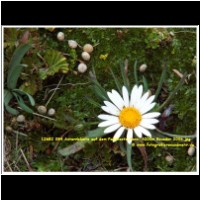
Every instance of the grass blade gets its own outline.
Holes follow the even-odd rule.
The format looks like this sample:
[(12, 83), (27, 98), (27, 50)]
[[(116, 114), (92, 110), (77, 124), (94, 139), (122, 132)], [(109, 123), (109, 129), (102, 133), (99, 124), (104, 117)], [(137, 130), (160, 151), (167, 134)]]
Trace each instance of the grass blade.
[(166, 63), (162, 72), (161, 77), (159, 82), (158, 87), (155, 94), (155, 98), (154, 100), (155, 102), (157, 98), (160, 93), (162, 86), (166, 76), (168, 66)]
[(125, 85), (128, 90), (129, 92), (129, 81), (125, 71), (125, 68), (123, 64), (121, 64), (120, 66), (121, 74), (123, 79), (124, 87)]
[(161, 131), (162, 130), (156, 129), (157, 132), (163, 135), (171, 137), (176, 137), (185, 138), (189, 138), (193, 139), (196, 138), (196, 135), (181, 135), (173, 134)]
[(139, 84), (138, 80), (137, 69), (137, 59), (134, 64), (134, 74), (135, 84), (138, 85)]
[(121, 89), (122, 91), (122, 86), (118, 79), (115, 75), (112, 69), (110, 67), (109, 69), (113, 78), (115, 82), (116, 88), (117, 88), (119, 93), (121, 94), (122, 93)]
[(144, 92), (148, 91), (148, 87), (147, 78), (146, 80), (145, 76), (143, 76), (143, 82), (144, 88)]
[(179, 82), (176, 87), (171, 93), (166, 100), (158, 109), (158, 111), (162, 110), (165, 106), (167, 106), (178, 91), (180, 88), (184, 83), (185, 79), (187, 75), (187, 73), (185, 73)]

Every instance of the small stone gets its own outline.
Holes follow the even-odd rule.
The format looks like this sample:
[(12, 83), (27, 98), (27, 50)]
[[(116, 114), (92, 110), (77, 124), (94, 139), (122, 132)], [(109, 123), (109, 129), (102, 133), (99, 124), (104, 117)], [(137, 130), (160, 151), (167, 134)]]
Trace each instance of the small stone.
[(19, 115), (17, 118), (17, 122), (19, 122), (20, 123), (25, 121), (25, 116), (23, 115)]
[(174, 157), (170, 155), (167, 155), (165, 158), (169, 165), (172, 165), (174, 161)]
[(142, 64), (139, 68), (140, 73), (141, 72), (145, 72), (147, 68), (147, 65), (146, 64)]
[(77, 48), (77, 44), (78, 45), (76, 41), (72, 40), (68, 40), (68, 43), (69, 47), (74, 49)]
[(13, 131), (12, 127), (8, 126), (5, 127), (7, 128), (5, 128), (8, 133), (11, 133)]
[(57, 39), (60, 41), (63, 41), (65, 37), (63, 32), (59, 32), (57, 35)]
[(48, 110), (48, 115), (50, 116), (54, 116), (55, 114), (55, 109), (51, 108)]
[(188, 151), (188, 155), (191, 156), (193, 156), (195, 154), (195, 150), (196, 150), (194, 146), (190, 146), (192, 147), (189, 147)]
[(47, 108), (46, 107), (41, 105), (42, 106), (38, 106), (37, 111), (38, 109), (38, 113), (42, 114), (46, 114), (47, 110)]
[(93, 46), (90, 44), (85, 44), (83, 48), (84, 51), (88, 53), (92, 53), (93, 51)]
[(89, 53), (85, 52), (82, 52), (82, 56), (81, 54), (82, 58), (86, 61), (89, 61), (90, 60), (90, 56)]
[(78, 72), (83, 73), (85, 73), (87, 70), (87, 65), (83, 63), (80, 63), (78, 66)]

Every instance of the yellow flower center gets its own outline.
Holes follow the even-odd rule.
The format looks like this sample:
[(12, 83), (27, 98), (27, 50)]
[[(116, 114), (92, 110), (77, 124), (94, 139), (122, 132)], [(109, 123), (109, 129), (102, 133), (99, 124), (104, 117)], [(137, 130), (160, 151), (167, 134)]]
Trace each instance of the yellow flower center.
[(142, 118), (141, 113), (135, 108), (131, 107), (127, 107), (125, 108), (121, 111), (121, 112), (119, 116), (119, 119), (122, 125), (127, 128), (134, 128), (138, 126)]

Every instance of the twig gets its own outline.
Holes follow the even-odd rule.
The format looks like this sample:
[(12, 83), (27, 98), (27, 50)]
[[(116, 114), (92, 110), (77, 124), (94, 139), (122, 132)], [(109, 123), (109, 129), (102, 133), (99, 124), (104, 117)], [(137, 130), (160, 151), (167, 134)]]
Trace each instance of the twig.
[(25, 155), (22, 149), (20, 149), (20, 151), (25, 162), (29, 171), (33, 171), (33, 170), (30, 166), (30, 164), (29, 164)]
[(44, 62), (45, 66), (48, 66), (47, 62), (45, 60), (40, 54), (41, 53), (37, 53), (37, 56)]
[[(47, 107), (51, 100), (55, 94), (56, 92), (56, 88), (54, 91), (47, 102), (46, 102), (45, 106)], [(56, 87), (57, 88), (58, 88), (62, 81), (64, 77), (64, 74), (59, 81)]]
[(6, 163), (10, 171), (13, 172), (13, 171), (8, 161), (6, 159)]
[[(51, 153), (55, 152), (57, 149), (61, 141), (60, 141), (56, 142), (56, 143)], [(59, 137), (63, 137), (62, 138), (66, 136), (71, 130), (69, 130), (65, 132)]]
[[(37, 113), (34, 112), (31, 114), (41, 117), (54, 121), (56, 121), (56, 119), (51, 118)], [(18, 109), (23, 110), (19, 107), (16, 108), (20, 108)], [(21, 132), (20, 134), (22, 135)], [(24, 134), (24, 136), (25, 136), (25, 135)]]
[(127, 167), (122, 167), (114, 170), (115, 172), (123, 170), (127, 170)]
[[(71, 83), (61, 84), (58, 86), (68, 86), (66, 85), (74, 86), (83, 85), (87, 85), (91, 83), (89, 82), (85, 82), (87, 83), (74, 83), (76, 84)], [(44, 86), (44, 88), (48, 87), (57, 86), (57, 84), (54, 84), (50, 85)]]
[(181, 33), (189, 33), (196, 34), (196, 32), (188, 31), (178, 31), (173, 33), (176, 33), (174, 34)]
[(14, 133), (18, 136), (19, 135), (27, 137), (27, 134), (25, 134), (21, 132), (14, 130), (13, 129), (13, 133)]
[(184, 83), (185, 79), (187, 75), (187, 73), (185, 73), (181, 79), (176, 87), (171, 93), (164, 103), (158, 108), (158, 111), (162, 110), (166, 105), (170, 103), (171, 100), (180, 88)]
[(55, 121), (57, 120), (52, 118), (39, 114), (34, 112), (33, 115), (34, 115), (48, 119), (54, 121)]

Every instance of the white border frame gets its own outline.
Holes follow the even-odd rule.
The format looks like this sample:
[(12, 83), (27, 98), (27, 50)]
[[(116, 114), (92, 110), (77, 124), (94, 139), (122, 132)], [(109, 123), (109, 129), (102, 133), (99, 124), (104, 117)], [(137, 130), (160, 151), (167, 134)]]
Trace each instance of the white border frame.
[(147, 26), (149, 25), (143, 26), (72, 26), (59, 26), (55, 25), (55, 26), (50, 25), (50, 26), (45, 25), (43, 26), (1, 26), (1, 65), (3, 70), (4, 62), (4, 56), (3, 58), (4, 52), (3, 43), (4, 39), (3, 35), (4, 31), (4, 28), (43, 28), (47, 27), (66, 28), (196, 28), (197, 32), (196, 33), (196, 44), (197, 50), (196, 54), (197, 58), (197, 64), (196, 68), (197, 76), (197, 80), (196, 84), (197, 90), (196, 100), (197, 106), (196, 104), (197, 112), (196, 123), (197, 130), (196, 135), (197, 133), (197, 144), (196, 155), (197, 167), (196, 165), (197, 171), (195, 172), (5, 172), (3, 171), (4, 167), (3, 152), (4, 152), (3, 148), (4, 136), (4, 112), (3, 99), (4, 77), (4, 72), (5, 71), (1, 70), (0, 82), (1, 80), (1, 86), (0, 90), (1, 94), (1, 114), (2, 118), (0, 126), (1, 132), (1, 166), (0, 165), (1, 170), (1, 174), (6, 175), (60, 175), (199, 175), (199, 121), (199, 69), (199, 25), (197, 26)]

